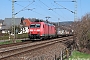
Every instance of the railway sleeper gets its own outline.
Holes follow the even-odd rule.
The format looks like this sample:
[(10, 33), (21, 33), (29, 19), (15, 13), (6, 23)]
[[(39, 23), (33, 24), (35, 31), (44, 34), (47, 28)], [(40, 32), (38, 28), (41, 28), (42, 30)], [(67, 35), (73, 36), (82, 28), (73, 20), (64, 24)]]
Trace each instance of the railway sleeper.
[(56, 43), (54, 42), (50, 43), (49, 43), (42, 45), (38, 45), (35, 47), (32, 46), (31, 48), (30, 46), (28, 47), (22, 48), (18, 50), (19, 49), (13, 50), (12, 50), (5, 52), (0, 53), (0, 55), (2, 55), (0, 59), (6, 58), (10, 56), (17, 55), (17, 54), (25, 52), (31, 50), (35, 49), (49, 45)]

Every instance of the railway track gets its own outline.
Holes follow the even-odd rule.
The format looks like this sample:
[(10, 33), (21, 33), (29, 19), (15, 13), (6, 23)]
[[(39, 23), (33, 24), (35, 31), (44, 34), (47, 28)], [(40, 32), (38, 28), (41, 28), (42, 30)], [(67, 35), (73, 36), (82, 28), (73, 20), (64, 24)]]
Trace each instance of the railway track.
[(0, 60), (4, 60), (13, 56), (16, 56), (21, 54), (22, 53), (26, 53), (24, 52), (30, 51), (41, 48), (51, 45), (53, 45), (53, 44), (65, 41), (67, 41), (67, 39), (72, 39), (72, 36), (68, 37), (59, 38), (50, 40), (49, 40), (37, 42), (32, 42), (34, 43), (28, 42), (20, 43), (7, 45), (0, 46), (1, 47), (0, 50)]

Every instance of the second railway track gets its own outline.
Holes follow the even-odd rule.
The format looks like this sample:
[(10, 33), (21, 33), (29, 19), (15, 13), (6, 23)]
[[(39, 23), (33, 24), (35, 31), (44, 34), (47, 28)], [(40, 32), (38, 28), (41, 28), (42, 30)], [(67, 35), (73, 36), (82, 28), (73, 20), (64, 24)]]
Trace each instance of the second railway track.
[(64, 38), (60, 38), (49, 40), (44, 41), (29, 43), (31, 42), (27, 43), (29, 42), (20, 44), (14, 44), (16, 45), (12, 44), (11, 46), (8, 46), (0, 48), (0, 60), (3, 60), (13, 56), (20, 55), (22, 53), (26, 53), (24, 52), (30, 51), (44, 47), (54, 44), (60, 42), (67, 41), (67, 39), (73, 39), (73, 37), (62, 37)]

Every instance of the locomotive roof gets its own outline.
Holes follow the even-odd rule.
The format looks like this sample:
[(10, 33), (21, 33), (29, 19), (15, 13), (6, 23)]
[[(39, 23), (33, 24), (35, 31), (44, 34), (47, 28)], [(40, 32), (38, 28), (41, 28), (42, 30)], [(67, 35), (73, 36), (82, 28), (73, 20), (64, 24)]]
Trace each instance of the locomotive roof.
[(53, 24), (47, 23), (45, 23), (51, 26), (55, 26)]
[(31, 22), (34, 23), (44, 23), (50, 26), (54, 26), (54, 25), (50, 23), (44, 22), (40, 21), (42, 22)]

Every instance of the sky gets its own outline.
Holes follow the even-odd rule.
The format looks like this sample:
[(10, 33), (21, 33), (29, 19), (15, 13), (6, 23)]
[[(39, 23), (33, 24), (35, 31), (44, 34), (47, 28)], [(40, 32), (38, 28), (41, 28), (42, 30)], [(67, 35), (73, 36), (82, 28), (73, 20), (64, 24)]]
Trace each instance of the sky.
[[(56, 22), (61, 21), (59, 22), (68, 21), (74, 21), (74, 13), (71, 12), (72, 11), (74, 12), (75, 10), (76, 9), (77, 10), (77, 15), (76, 13), (77, 18), (81, 18), (83, 16), (88, 13), (90, 13), (90, 7), (89, 9), (90, 4), (90, 0), (76, 0), (77, 2), (77, 3), (75, 2), (71, 2), (74, 0), (15, 0), (16, 2), (14, 4), (14, 14), (16, 14), (15, 17), (22, 18), (20, 17), (29, 18), (34, 18), (46, 20), (46, 17), (50, 17), (48, 20), (51, 22)], [(12, 0), (1, 0), (0, 3), (0, 19), (4, 19), (3, 20), (6, 18), (12, 18)], [(75, 3), (77, 4), (77, 8), (76, 8), (75, 8)]]

